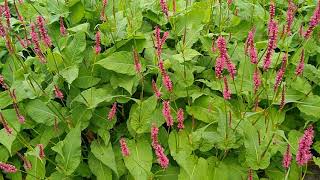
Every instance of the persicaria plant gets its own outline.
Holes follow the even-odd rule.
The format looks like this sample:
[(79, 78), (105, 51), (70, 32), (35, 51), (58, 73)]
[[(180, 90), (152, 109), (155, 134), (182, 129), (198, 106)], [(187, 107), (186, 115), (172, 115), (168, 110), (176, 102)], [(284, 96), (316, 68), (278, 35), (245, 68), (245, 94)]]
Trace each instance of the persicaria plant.
[(135, 179), (139, 180), (160, 179), (179, 179), (183, 180), (206, 179), (211, 180), (230, 179), (234, 180), (253, 179), (302, 179), (319, 174), (320, 158), (319, 124), (320, 116), (320, 52), (319, 45), (320, 1), (276, 0), (265, 1), (249, 0), (88, 0), (5, 0), (0, 3), (0, 130), (0, 179)]

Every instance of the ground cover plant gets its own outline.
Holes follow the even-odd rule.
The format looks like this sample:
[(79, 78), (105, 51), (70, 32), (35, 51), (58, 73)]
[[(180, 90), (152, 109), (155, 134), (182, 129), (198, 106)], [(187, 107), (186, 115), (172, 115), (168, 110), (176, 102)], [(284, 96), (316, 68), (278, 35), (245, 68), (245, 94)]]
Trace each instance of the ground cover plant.
[(1, 0), (0, 5), (0, 85), (0, 124), (0, 179), (102, 179), (182, 179), (226, 179), (230, 180), (245, 179), (303, 179), (314, 174), (320, 165), (319, 121), (320, 117), (320, 50), (319, 45), (320, 1), (312, 0), (226, 0), (48, 0)]

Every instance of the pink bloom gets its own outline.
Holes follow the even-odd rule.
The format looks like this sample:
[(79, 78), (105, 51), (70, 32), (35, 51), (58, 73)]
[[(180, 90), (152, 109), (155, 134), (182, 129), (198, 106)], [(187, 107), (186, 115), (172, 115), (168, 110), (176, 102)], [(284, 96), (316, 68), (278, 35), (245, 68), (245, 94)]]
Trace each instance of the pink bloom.
[(164, 64), (163, 60), (160, 59), (158, 65), (159, 68), (162, 75), (166, 73), (164, 66)]
[(217, 47), (220, 53), (220, 56), (223, 57), (227, 57), (227, 52), (226, 43), (225, 39), (221, 36), (219, 36), (217, 40)]
[(6, 36), (6, 32), (4, 27), (2, 23), (1, 22), (0, 20), (0, 36), (5, 37)]
[(166, 88), (169, 92), (172, 92), (173, 91), (173, 87), (172, 82), (168, 74), (166, 73), (165, 73), (161, 76), (163, 76), (162, 79), (163, 79), (163, 83)]
[(310, 37), (314, 29), (320, 22), (320, 1), (319, 1), (313, 15), (310, 20), (308, 29), (307, 30), (304, 35), (304, 38), (307, 39)]
[(117, 104), (118, 103), (114, 102), (112, 107), (110, 111), (109, 110), (108, 119), (109, 120), (111, 121), (115, 116), (117, 108)]
[(22, 40), (18, 34), (17, 36), (18, 40), (20, 44), (23, 48), (27, 48), (28, 47), (28, 43), (23, 39)]
[(304, 135), (299, 139), (299, 146), (298, 151), (296, 155), (296, 160), (298, 164), (298, 165), (303, 166), (303, 165), (308, 163), (308, 162), (312, 157), (312, 155), (310, 149), (313, 142), (314, 134), (313, 126), (311, 125), (304, 131)]
[(177, 112), (177, 116), (178, 126), (177, 125), (178, 129), (184, 129), (184, 112), (182, 108), (179, 108)]
[(162, 52), (162, 48), (165, 42), (169, 35), (169, 32), (164, 32), (162, 39), (160, 33), (160, 29), (157, 25), (155, 28), (155, 32), (154, 32), (156, 40), (156, 47), (158, 59), (160, 60), (160, 57)]
[(39, 58), (41, 63), (46, 63), (45, 57), (44, 56), (40, 48), (38, 33), (35, 30), (35, 26), (32, 22), (30, 26), (31, 28), (31, 29), (30, 33), (32, 42), (34, 46), (34, 50), (36, 55), (38, 55)]
[(275, 5), (273, 1), (271, 1), (270, 3), (269, 12), (271, 21), (274, 17), (275, 15)]
[(12, 128), (10, 128), (2, 113), (0, 111), (0, 120), (7, 134), (12, 134), (12, 130), (13, 132)]
[(282, 163), (284, 168), (287, 169), (288, 169), (291, 163), (292, 157), (292, 155), (290, 151), (290, 146), (288, 143), (286, 151), (283, 156), (283, 160)]
[(170, 102), (168, 101), (164, 101), (163, 103), (163, 107), (162, 111), (163, 115), (166, 120), (167, 126), (169, 127), (173, 126), (173, 118), (171, 114), (170, 106)]
[(280, 85), (284, 76), (286, 67), (287, 58), (288, 58), (287, 54), (283, 57), (282, 64), (282, 65), (280, 69), (277, 73), (277, 74), (274, 86), (274, 91), (276, 91)]
[(249, 54), (250, 58), (252, 64), (257, 64), (258, 62), (257, 51), (255, 47), (251, 47), (249, 50)]
[(302, 50), (299, 64), (298, 65), (296, 68), (295, 73), (297, 76), (300, 76), (302, 73), (304, 69), (304, 50)]
[(20, 114), (18, 117), (19, 123), (23, 124), (24, 122), (25, 124), (25, 117), (24, 116)]
[(249, 168), (248, 173), (248, 180), (253, 180), (253, 172), (251, 168)]
[(235, 66), (228, 57), (226, 60), (227, 69), (229, 73), (232, 78), (233, 79), (234, 79), (237, 71)]
[(133, 53), (134, 59), (135, 69), (137, 73), (141, 73), (141, 65), (139, 60), (139, 56), (137, 50), (135, 49), (133, 49)]
[(291, 1), (293, 0), (289, 0), (288, 3), (288, 7), (286, 20), (287, 22), (286, 28), (286, 32), (289, 36), (291, 33), (291, 27), (293, 23), (295, 12), (297, 8), (293, 2)]
[(167, 168), (169, 164), (169, 160), (165, 154), (164, 155), (164, 150), (160, 144), (157, 144), (154, 149), (155, 151), (156, 157), (157, 155), (157, 160), (160, 165), (163, 169), (166, 169)]
[(48, 34), (46, 29), (45, 28), (45, 21), (43, 17), (42, 16), (38, 16), (37, 19), (37, 23), (41, 37), (44, 42), (45, 43), (47, 47), (51, 47), (52, 45), (51, 39), (50, 38)]
[(253, 29), (248, 33), (248, 36), (246, 40), (245, 47), (245, 53), (248, 54), (250, 47), (254, 46), (254, 42), (255, 30), (256, 32), (255, 28), (251, 28)]
[(231, 98), (231, 91), (229, 89), (227, 79), (228, 78), (224, 77), (224, 83), (223, 96), (225, 100), (230, 100)]
[(4, 9), (4, 15), (6, 19), (8, 29), (9, 27), (10, 29), (10, 17), (11, 19), (10, 9), (8, 5), (8, 1), (6, 0), (5, 0)]
[(23, 0), (18, 0), (18, 1), (21, 5), (23, 2)]
[(168, 8), (167, 4), (165, 0), (160, 0), (160, 5), (163, 13), (168, 17), (169, 13), (168, 15)]
[(100, 16), (100, 20), (105, 21), (106, 19), (105, 13), (105, 9), (108, 3), (108, 0), (103, 0), (102, 2), (103, 4), (101, 5), (103, 5)]
[(218, 57), (216, 60), (215, 69), (215, 73), (217, 78), (221, 78), (222, 77), (222, 73), (225, 65), (225, 58)]
[(103, 6), (106, 7), (108, 3), (108, 0), (103, 0)]
[(4, 172), (9, 173), (13, 173), (17, 172), (17, 168), (14, 166), (10, 164), (5, 164), (7, 163), (0, 162), (0, 170), (1, 168)]
[(154, 92), (155, 96), (156, 94), (157, 99), (160, 99), (161, 95), (161, 93), (157, 87), (157, 86), (154, 80), (152, 80), (152, 88)]
[(128, 147), (124, 138), (121, 138), (119, 142), (120, 142), (121, 150), (123, 156), (126, 157), (130, 155), (130, 151), (129, 151)]
[(17, 103), (16, 92), (15, 94), (15, 89), (13, 89), (12, 93), (9, 89), (9, 93), (11, 98), (13, 102), (13, 106), (16, 113), (16, 117), (17, 116), (20, 123), (22, 124), (26, 121), (25, 120), (24, 116), (20, 114), (19, 108)]
[(61, 91), (58, 86), (54, 85), (54, 89), (55, 97), (61, 100), (63, 100), (64, 96), (62, 92)]
[(100, 47), (101, 40), (100, 31), (97, 31), (96, 34), (96, 42), (95, 49), (95, 53), (98, 54), (101, 52), (101, 45)]
[(229, 7), (232, 3), (232, 0), (227, 0), (227, 3)]
[(284, 108), (285, 104), (285, 86), (283, 86), (281, 96), (280, 109), (281, 110)]
[(44, 148), (43, 144), (38, 144), (37, 146), (39, 149), (39, 156), (41, 159), (45, 158)]
[(276, 22), (275, 21), (271, 21), (270, 23), (269, 21), (269, 28), (268, 26), (269, 36), (268, 45), (266, 54), (263, 65), (263, 69), (266, 71), (268, 70), (271, 64), (271, 59), (274, 52), (274, 48), (276, 47), (277, 36), (278, 32), (278, 26)]
[(155, 148), (158, 143), (158, 134), (159, 130), (156, 125), (157, 124), (152, 124), (151, 131), (151, 137), (152, 143), (152, 147)]
[(60, 33), (62, 36), (66, 36), (67, 34), (65, 26), (64, 27), (63, 17), (60, 16)]
[(258, 70), (258, 68), (256, 68), (254, 73), (253, 76), (254, 89), (254, 93), (256, 93), (259, 88), (261, 84), (261, 79), (260, 74)]

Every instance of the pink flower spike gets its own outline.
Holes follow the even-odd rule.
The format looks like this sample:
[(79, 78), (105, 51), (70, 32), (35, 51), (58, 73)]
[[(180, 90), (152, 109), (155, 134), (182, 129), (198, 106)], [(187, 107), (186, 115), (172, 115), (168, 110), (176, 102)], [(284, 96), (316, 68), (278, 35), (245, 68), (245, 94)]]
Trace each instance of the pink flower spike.
[(8, 2), (9, 1), (5, 0), (4, 9), (4, 15), (6, 19), (8, 29), (10, 29), (10, 23), (11, 25), (10, 20), (11, 16), (10, 11), (9, 4), (8, 6)]
[(153, 89), (155, 96), (156, 94), (157, 99), (160, 99), (161, 97), (161, 93), (159, 89), (158, 89), (155, 81), (153, 79), (152, 82), (152, 89)]
[(288, 169), (291, 163), (292, 157), (292, 155), (290, 151), (290, 146), (288, 143), (286, 151), (283, 156), (283, 159), (282, 164), (285, 169)]
[(5, 164), (7, 163), (0, 162), (0, 169), (1, 169), (6, 173), (16, 173), (17, 172), (17, 168), (14, 166), (10, 164)]
[(258, 68), (256, 68), (254, 73), (253, 76), (254, 91), (255, 95), (258, 90), (261, 84), (261, 79), (260, 74)]
[(307, 39), (311, 36), (314, 29), (320, 22), (320, 1), (319, 1), (313, 15), (310, 20), (308, 29), (307, 30), (304, 35), (304, 38)]
[(119, 142), (120, 142), (121, 151), (123, 156), (126, 157), (130, 155), (130, 151), (129, 150), (126, 142), (124, 138), (121, 138)]
[(309, 159), (310, 161), (312, 157), (312, 154), (310, 150), (313, 142), (314, 134), (313, 126), (311, 125), (304, 131), (304, 135), (299, 139), (299, 144), (298, 151), (296, 155), (296, 160), (299, 166), (302, 166), (308, 163)]
[(136, 49), (133, 49), (133, 53), (135, 68), (136, 71), (139, 75), (141, 72), (141, 68), (142, 68), (141, 64), (139, 60), (139, 55)]
[(57, 85), (54, 85), (54, 89), (55, 97), (61, 100), (63, 100), (64, 96), (63, 94)]
[(6, 35), (6, 31), (2, 23), (1, 22), (0, 20), (0, 35), (1, 37), (5, 37)]
[(64, 25), (63, 19), (64, 18), (60, 16), (60, 33), (62, 36), (66, 36), (67, 35), (67, 31)]
[(151, 131), (151, 137), (152, 143), (152, 147), (155, 148), (158, 143), (158, 134), (159, 130), (156, 125), (157, 124), (152, 124)]
[(248, 54), (248, 50), (252, 47), (254, 46), (254, 41), (255, 31), (256, 31), (254, 27), (253, 27), (249, 33), (248, 32), (248, 36), (246, 40), (245, 47), (245, 53)]
[(164, 150), (160, 144), (157, 144), (155, 148), (154, 148), (156, 156), (157, 156), (157, 160), (160, 165), (163, 169), (166, 169), (167, 168), (169, 164), (169, 160), (165, 154), (164, 155)]
[(227, 69), (232, 79), (234, 80), (235, 76), (237, 72), (235, 65), (233, 64), (229, 58), (227, 58), (226, 61)]
[(24, 124), (25, 122), (25, 117), (23, 115), (19, 115), (18, 120), (19, 118), (19, 123)]
[(215, 74), (217, 78), (221, 78), (222, 76), (223, 71), (225, 64), (225, 58), (218, 57), (216, 60), (215, 69)]
[(163, 81), (164, 85), (169, 92), (172, 92), (173, 91), (173, 87), (172, 82), (168, 74), (166, 73), (164, 73), (162, 79), (163, 77)]
[(13, 130), (14, 129), (10, 128), (2, 113), (0, 111), (0, 120), (7, 134), (10, 134), (8, 135), (12, 134)]
[(103, 0), (103, 7), (106, 7), (108, 3), (108, 0)]
[(295, 12), (297, 8), (293, 2), (291, 1), (293, 0), (289, 0), (288, 3), (288, 7), (286, 21), (287, 21), (286, 30), (286, 34), (289, 35), (291, 34), (291, 27), (293, 23), (294, 19)]
[(112, 107), (110, 111), (109, 110), (108, 119), (109, 120), (111, 121), (115, 116), (117, 108), (117, 104), (118, 103), (114, 102)]
[(278, 32), (278, 26), (276, 22), (274, 21), (270, 21), (269, 23), (268, 30), (269, 34), (268, 32), (269, 39), (268, 40), (268, 45), (266, 55), (263, 63), (263, 67), (264, 71), (267, 71), (269, 68), (271, 64), (272, 55), (273, 55), (275, 47), (276, 47)]
[(177, 116), (178, 126), (177, 125), (178, 129), (182, 130), (183, 128), (184, 130), (184, 112), (182, 108), (179, 108), (177, 112)]
[(96, 34), (96, 39), (95, 52), (97, 55), (101, 52), (101, 48), (100, 44), (101, 42), (101, 38), (100, 31), (97, 31)]
[(44, 145), (42, 144), (38, 144), (37, 146), (39, 149), (39, 156), (41, 159), (45, 158), (44, 147)]
[(281, 96), (280, 109), (281, 110), (284, 108), (285, 104), (285, 86), (283, 85)]
[(171, 114), (170, 106), (170, 102), (168, 101), (164, 101), (163, 103), (163, 107), (162, 111), (163, 115), (166, 120), (167, 126), (169, 127), (173, 126), (173, 118)]
[(41, 37), (44, 42), (46, 45), (46, 46), (50, 48), (52, 45), (51, 39), (48, 34), (47, 30), (45, 28), (45, 21), (43, 17), (42, 16), (38, 16), (37, 19), (37, 23)]
[(228, 78), (224, 77), (224, 85), (223, 96), (225, 100), (230, 100), (231, 98), (231, 91), (229, 89), (227, 79)]
[(275, 14), (275, 4), (272, 0), (270, 3), (269, 9), (270, 19), (272, 20), (274, 18)]
[(162, 11), (166, 16), (167, 18), (169, 16), (168, 11), (168, 7), (166, 1), (167, 0), (160, 0), (160, 4)]
[(299, 64), (297, 66), (295, 72), (296, 75), (299, 76), (303, 73), (304, 67), (304, 58), (305, 58), (304, 54), (304, 50), (302, 50)]
[(32, 42), (34, 46), (34, 50), (35, 54), (39, 57), (41, 63), (46, 63), (45, 57), (44, 56), (40, 48), (39, 39), (38, 34), (35, 29), (36, 28), (34, 24), (32, 22), (30, 25), (31, 29), (30, 34)]

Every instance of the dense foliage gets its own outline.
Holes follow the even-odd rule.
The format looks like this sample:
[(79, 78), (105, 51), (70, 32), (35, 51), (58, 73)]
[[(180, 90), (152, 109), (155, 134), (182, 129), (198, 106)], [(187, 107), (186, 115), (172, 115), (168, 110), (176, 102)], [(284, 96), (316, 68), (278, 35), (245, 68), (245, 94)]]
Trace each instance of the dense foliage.
[(320, 165), (320, 144), (318, 132), (320, 128), (320, 44), (319, 39), (320, 3), (315, 0), (270, 1), (264, 0), (105, 0), (2, 0), (0, 8), (0, 53), (1, 65), (0, 120), (3, 127), (0, 131), (0, 178), (19, 179), (138, 179), (195, 179), (299, 179), (307, 175), (311, 167)]

